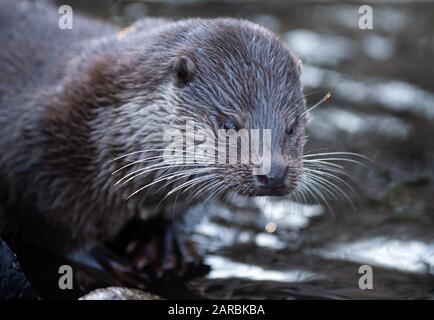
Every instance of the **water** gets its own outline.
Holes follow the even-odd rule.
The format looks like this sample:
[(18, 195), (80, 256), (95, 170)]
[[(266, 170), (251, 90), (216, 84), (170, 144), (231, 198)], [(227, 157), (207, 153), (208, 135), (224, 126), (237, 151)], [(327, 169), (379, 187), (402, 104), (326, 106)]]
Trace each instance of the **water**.
[[(335, 1), (329, 3), (305, 1), (294, 3), (255, 1), (226, 1), (222, 3), (199, 1), (182, 1), (116, 2), (108, 1), (77, 1), (73, 7), (125, 26), (140, 15), (159, 16), (176, 18), (229, 16), (242, 17), (258, 22), (278, 33), (303, 60), (303, 80), (309, 106), (315, 104), (330, 90), (333, 97), (312, 112), (308, 130), (309, 136), (307, 150), (342, 151), (361, 153), (371, 159), (366, 166), (344, 165), (352, 180), (346, 179), (355, 189), (355, 193), (345, 189), (355, 208), (346, 200), (327, 199), (330, 208), (311, 199), (305, 204), (279, 200), (258, 199), (250, 201), (239, 199), (226, 208), (211, 203), (194, 209), (196, 214), (210, 213), (195, 229), (194, 237), (212, 270), (209, 276), (187, 282), (188, 288), (209, 298), (255, 298), (288, 299), (327, 298), (345, 299), (350, 298), (434, 298), (434, 144), (434, 40), (432, 32), (434, 25), (434, 2), (385, 1), (374, 5), (374, 30), (358, 29), (358, 9), (361, 4)], [(374, 290), (359, 290), (359, 267), (364, 264), (372, 265), (374, 274)]]

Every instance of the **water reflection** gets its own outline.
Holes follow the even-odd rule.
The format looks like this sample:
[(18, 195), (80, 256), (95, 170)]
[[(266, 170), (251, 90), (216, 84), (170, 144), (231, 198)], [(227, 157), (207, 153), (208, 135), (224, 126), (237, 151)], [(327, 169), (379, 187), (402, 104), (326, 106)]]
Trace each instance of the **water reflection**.
[(341, 36), (315, 33), (314, 31), (300, 29), (286, 33), (284, 36), (290, 48), (291, 48), (305, 61), (309, 63), (318, 63), (318, 64), (334, 66), (343, 60), (349, 58), (353, 54), (355, 47), (351, 39)]
[(210, 279), (239, 278), (247, 279), (257, 281), (267, 281), (290, 282), (290, 283), (316, 279), (321, 277), (319, 275), (301, 270), (293, 270), (281, 271), (266, 269), (252, 265), (234, 262), (226, 258), (218, 256), (208, 256), (205, 262), (211, 266), (212, 270), (208, 277)]
[(254, 200), (260, 209), (262, 213), (266, 218), (275, 223), (280, 227), (295, 229), (305, 228), (309, 224), (309, 220), (324, 213), (324, 209), (322, 205), (314, 205), (298, 203), (291, 200), (271, 200), (267, 198), (256, 198)]
[(306, 86), (314, 88), (330, 88), (334, 94), (344, 101), (370, 104), (374, 104), (392, 111), (406, 111), (424, 117), (434, 118), (434, 94), (430, 92), (417, 87), (411, 84), (400, 81), (392, 80), (388, 80), (366, 77), (364, 80), (360, 75), (356, 79), (338, 72), (310, 65), (305, 65), (302, 78)]
[(369, 239), (363, 239), (352, 243), (334, 244), (324, 249), (315, 251), (315, 253), (327, 258), (346, 260), (382, 266), (393, 269), (397, 269), (409, 272), (415, 272), (424, 274), (429, 273), (433, 274), (434, 270), (434, 242), (429, 243), (413, 240), (388, 239), (383, 237)]
[(332, 141), (336, 135), (340, 131), (346, 134), (362, 134), (377, 135), (383, 137), (388, 137), (398, 139), (403, 139), (407, 138), (412, 128), (409, 124), (398, 118), (390, 115), (368, 115), (350, 111), (342, 110), (342, 108), (335, 107), (331, 107), (326, 111), (319, 111), (312, 116), (309, 125), (309, 129), (312, 135), (319, 139), (324, 139)]
[(367, 35), (363, 40), (362, 44), (364, 52), (372, 59), (382, 60), (386, 60), (391, 59), (395, 51), (395, 44), (391, 39), (384, 37), (376, 35)]

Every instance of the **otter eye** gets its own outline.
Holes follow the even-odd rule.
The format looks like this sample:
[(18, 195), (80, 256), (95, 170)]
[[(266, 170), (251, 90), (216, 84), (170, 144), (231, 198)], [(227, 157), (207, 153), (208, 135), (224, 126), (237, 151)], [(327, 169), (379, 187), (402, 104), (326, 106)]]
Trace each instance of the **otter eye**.
[(225, 122), (222, 127), (225, 131), (227, 131), (231, 129), (236, 130), (234, 131), (238, 131), (238, 128), (236, 124), (230, 121), (226, 122)]
[(292, 135), (294, 132), (294, 128), (293, 127), (286, 130), (286, 131), (288, 135)]

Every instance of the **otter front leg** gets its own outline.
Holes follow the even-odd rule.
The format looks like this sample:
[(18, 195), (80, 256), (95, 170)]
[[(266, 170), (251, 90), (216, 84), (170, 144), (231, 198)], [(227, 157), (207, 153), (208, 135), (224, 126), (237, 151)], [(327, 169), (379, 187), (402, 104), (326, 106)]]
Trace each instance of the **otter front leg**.
[(117, 251), (133, 264), (137, 269), (152, 275), (159, 279), (169, 279), (176, 277), (185, 279), (204, 275), (209, 272), (209, 267), (203, 264), (202, 258), (198, 255), (195, 247), (183, 230), (173, 220), (159, 217), (144, 221), (142, 220), (134, 220), (126, 227), (116, 242)]
[(130, 287), (144, 290), (149, 289), (150, 285), (149, 278), (144, 274), (135, 268), (119, 256), (103, 245), (99, 244), (95, 244), (86, 249), (78, 251), (73, 254), (68, 255), (67, 258), (71, 263), (76, 271), (76, 282), (81, 290), (85, 292), (94, 289), (102, 287), (113, 286)]

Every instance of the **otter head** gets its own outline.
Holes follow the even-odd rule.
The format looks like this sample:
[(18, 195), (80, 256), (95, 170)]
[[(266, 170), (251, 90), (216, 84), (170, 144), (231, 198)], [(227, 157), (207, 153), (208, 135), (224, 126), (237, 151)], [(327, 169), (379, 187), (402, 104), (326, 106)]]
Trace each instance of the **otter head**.
[[(200, 25), (188, 36), (189, 46), (183, 46), (173, 59), (171, 67), (176, 118), (174, 122), (183, 123), (191, 120), (201, 129), (213, 132), (217, 139), (222, 132), (232, 135), (242, 132), (250, 137), (250, 161), (254, 158), (270, 162), (259, 164), (242, 162), (240, 155), (235, 163), (228, 162), (224, 164), (220, 162), (208, 165), (214, 179), (229, 190), (245, 195), (284, 195), (289, 193), (296, 187), (302, 171), (302, 157), (305, 140), (305, 103), (300, 81), (300, 64), (286, 46), (275, 36), (263, 28), (248, 22), (229, 19), (219, 19), (210, 24)], [(260, 152), (255, 155), (251, 144), (254, 134), (256, 128)], [(237, 151), (241, 150), (243, 142), (238, 142)], [(215, 147), (221, 153), (222, 147)], [(259, 171), (258, 166), (263, 166)]]

